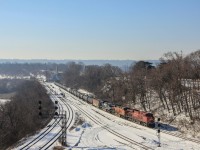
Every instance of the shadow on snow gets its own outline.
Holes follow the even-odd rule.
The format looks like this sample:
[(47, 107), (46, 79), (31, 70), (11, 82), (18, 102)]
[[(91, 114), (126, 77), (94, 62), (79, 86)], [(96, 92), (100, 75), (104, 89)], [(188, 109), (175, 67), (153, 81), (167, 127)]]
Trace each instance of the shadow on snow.
[[(172, 131), (178, 131), (178, 128), (175, 127), (168, 124), (160, 123), (160, 128), (161, 130)], [(157, 123), (158, 125), (157, 121), (155, 124), (155, 128), (157, 128)]]

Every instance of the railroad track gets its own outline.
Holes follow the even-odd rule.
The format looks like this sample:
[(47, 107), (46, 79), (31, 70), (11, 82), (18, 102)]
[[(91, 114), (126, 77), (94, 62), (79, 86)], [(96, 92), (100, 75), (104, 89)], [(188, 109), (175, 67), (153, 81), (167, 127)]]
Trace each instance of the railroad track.
[[(99, 125), (106, 130), (112, 134), (130, 143), (125, 145), (129, 147), (130, 147), (130, 144), (132, 144), (136, 145), (141, 148), (145, 150), (154, 150), (153, 148), (149, 147), (138, 142), (133, 140), (132, 139), (127, 137), (122, 134), (119, 133), (107, 126), (91, 115), (86, 111), (84, 110), (75, 103), (71, 101), (71, 104), (75, 107), (87, 117), (95, 123)], [(73, 99), (78, 100), (80, 99), (76, 97), (70, 93), (68, 93), (64, 88), (64, 92), (65, 90)]]
[[(49, 127), (45, 130), (39, 135), (30, 142), (19, 149), (21, 150), (27, 150), (38, 144), (41, 140), (45, 139), (48, 135), (50, 133), (61, 123), (62, 118), (60, 117), (58, 117), (58, 118), (54, 120), (50, 127)], [(38, 149), (43, 150), (49, 149), (59, 138), (62, 134), (62, 130), (64, 129), (60, 129), (53, 137), (44, 142), (42, 146), (38, 146), (37, 150)], [(69, 104), (65, 103), (66, 104), (62, 103), (66, 106), (66, 108), (69, 113), (67, 120), (67, 125), (66, 123), (67, 129), (72, 125), (72, 122), (74, 118), (73, 111)], [(52, 89), (48, 87), (47, 87), (50, 93), (51, 93), (51, 97), (53, 101), (59, 101), (60, 99), (54, 95), (54, 93)], [(60, 115), (64, 113), (63, 107), (61, 103), (58, 103), (58, 114)]]
[[(161, 128), (161, 133), (162, 133), (176, 137), (189, 141), (199, 144), (200, 144), (200, 140), (190, 138), (186, 137), (183, 135), (179, 133), (175, 133), (171, 131), (162, 130)], [(156, 132), (157, 132), (157, 128), (149, 128), (145, 126), (141, 126), (147, 129), (151, 129), (155, 131)], [(108, 119), (109, 119), (111, 118), (107, 117), (104, 115), (99, 112), (95, 111), (104, 117), (106, 117)], [(136, 122), (129, 121), (131, 120), (125, 120), (131, 123), (135, 123)], [(106, 113), (110, 114), (111, 113), (105, 112)], [(139, 124), (138, 124), (136, 125), (141, 125)], [(111, 115), (113, 115), (112, 113)], [(116, 117), (118, 117), (117, 115)], [(121, 119), (123, 119), (122, 117)]]
[[(55, 119), (53, 123), (51, 125), (49, 124), (50, 126), (44, 131), (39, 135), (31, 141), (25, 145), (21, 148), (19, 149), (21, 150), (25, 150), (29, 149), (33, 146), (35, 145), (40, 141), (47, 135), (58, 125), (61, 120), (62, 119)], [(61, 114), (63, 110), (62, 106), (60, 105), (58, 105), (58, 114)], [(55, 101), (55, 96), (54, 99)]]
[[(50, 148), (60, 137), (62, 134), (62, 130), (64, 129), (61, 129), (50, 141), (41, 147), (39, 148), (42, 150), (46, 150)], [(66, 106), (67, 110), (69, 113), (67, 120), (67, 121), (66, 129), (70, 129), (68, 128), (73, 125), (72, 123), (74, 119), (75, 116), (73, 115), (73, 111), (69, 104), (65, 103), (63, 104)]]
[[(66, 107), (68, 113), (66, 126), (66, 130), (70, 128), (69, 127), (73, 125), (72, 123), (74, 119), (75, 115), (74, 117), (73, 110), (69, 104), (65, 103), (63, 103)], [(50, 148), (60, 137), (62, 134), (63, 129), (59, 130), (59, 132), (56, 132), (58, 133), (47, 142), (47, 143), (40, 147), (41, 150), (46, 150)], [(62, 98), (59, 98), (59, 101), (62, 101)]]
[[(175, 133), (171, 131), (162, 130), (161, 128), (161, 131), (162, 133), (176, 137), (189, 141), (199, 144), (200, 144), (200, 140), (190, 138), (186, 137), (183, 135), (179, 133)], [(147, 129), (151, 129), (155, 131), (156, 132), (157, 132), (157, 128), (149, 128), (145, 126), (141, 126)], [(109, 119), (111, 118), (107, 117), (99, 112), (96, 111), (96, 112), (105, 117), (108, 119)], [(136, 122), (129, 121), (131, 120), (125, 120), (131, 123), (135, 123)], [(110, 114), (111, 113), (105, 112), (106, 113)], [(136, 125), (141, 125), (139, 124), (138, 124)], [(112, 113), (111, 115), (113, 115)], [(116, 117), (118, 117), (117, 115)], [(122, 117), (121, 119), (123, 119)]]
[(161, 130), (161, 132), (166, 134), (174, 136), (185, 140), (190, 141), (195, 143), (200, 144), (200, 141), (196, 139), (188, 138), (180, 134), (171, 132), (169, 131)]
[[(177, 137), (185, 140), (190, 141), (195, 143), (200, 144), (200, 140), (189, 138), (182, 135), (178, 133), (174, 133), (169, 131), (166, 131), (161, 129), (161, 131), (162, 133)], [(78, 99), (79, 98), (73, 95), (74, 94), (69, 93), (71, 97), (72, 95), (73, 99), (75, 97), (77, 101), (78, 100), (81, 101)], [(69, 92), (65, 90), (67, 89), (63, 89), (65, 88), (59, 86), (61, 88), (68, 93)], [(152, 129), (150, 128), (143, 126), (142, 127), (150, 129)], [(130, 122), (133, 123), (135, 123), (128, 120), (125, 120)], [(152, 128), (153, 129), (151, 130), (156, 130), (156, 128)], [(81, 100), (82, 103), (86, 103), (84, 102)], [(57, 86), (59, 85), (55, 85)]]
[[(185, 140), (190, 141), (195, 143), (200, 144), (200, 140), (195, 139), (186, 137), (183, 135), (179, 133), (175, 133), (170, 131), (162, 130), (161, 128), (161, 132), (166, 134), (180, 138)], [(149, 128), (145, 126), (141, 126), (148, 129), (157, 130), (156, 128)], [(135, 123), (129, 120), (125, 120), (130, 122), (133, 123)], [(76, 96), (72, 95), (73, 96), (77, 98)], [(136, 124), (139, 125), (141, 124)]]
[(119, 133), (107, 126), (91, 115), (86, 111), (84, 110), (79, 106), (75, 103), (71, 101), (71, 104), (75, 107), (87, 117), (95, 123), (102, 127), (102, 128), (106, 130), (112, 134), (126, 141), (126, 142), (130, 142), (129, 143), (125, 145), (129, 147), (130, 147), (130, 144), (136, 145), (141, 148), (145, 150), (154, 150), (153, 148), (149, 147), (138, 142), (133, 140), (133, 139), (127, 137), (122, 134)]

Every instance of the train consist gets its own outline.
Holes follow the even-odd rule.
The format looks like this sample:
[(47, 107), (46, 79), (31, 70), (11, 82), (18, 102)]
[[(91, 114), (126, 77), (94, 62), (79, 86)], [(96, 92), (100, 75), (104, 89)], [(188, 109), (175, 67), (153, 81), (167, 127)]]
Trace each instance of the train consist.
[(81, 93), (75, 89), (67, 88), (64, 86), (56, 83), (56, 85), (66, 90), (70, 93), (77, 97), (78, 97), (84, 101), (96, 107), (112, 114), (116, 115), (120, 117), (134, 122), (140, 124), (144, 126), (147, 126), (153, 128), (155, 127), (155, 121), (154, 117), (152, 113), (146, 112), (131, 108), (119, 106), (113, 104), (106, 101), (100, 100), (101, 99), (96, 99), (94, 96)]

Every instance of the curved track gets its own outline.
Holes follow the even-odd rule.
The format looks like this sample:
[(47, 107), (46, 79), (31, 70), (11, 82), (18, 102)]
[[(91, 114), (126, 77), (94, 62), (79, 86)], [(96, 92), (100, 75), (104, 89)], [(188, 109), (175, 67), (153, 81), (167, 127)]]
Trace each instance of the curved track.
[[(200, 140), (195, 139), (186, 137), (183, 135), (178, 133), (174, 133), (169, 131), (161, 130), (161, 132), (169, 135), (183, 139), (189, 141), (199, 144), (200, 144)], [(67, 92), (66, 89), (62, 88), (64, 87), (58, 86), (61, 88)], [(74, 98), (75, 96), (77, 100), (77, 97), (70, 93)], [(152, 130), (158, 130), (156, 128), (152, 128)], [(150, 128), (143, 126), (144, 127), (150, 129)], [(132, 123), (131, 120), (130, 122)], [(128, 119), (127, 121), (129, 121)]]
[[(25, 145), (21, 148), (19, 149), (21, 150), (25, 150), (29, 149), (33, 146), (35, 145), (47, 135), (58, 125), (61, 120), (62, 119), (55, 119), (52, 124), (48, 124), (51, 125), (44, 131), (36, 137), (31, 141)], [(58, 105), (58, 114), (61, 114), (63, 111), (63, 107), (60, 105)], [(55, 96), (53, 99), (55, 100)]]
[[(107, 126), (96, 118), (94, 117), (90, 114), (75, 103), (71, 101), (69, 102), (75, 107), (87, 117), (95, 123), (100, 126), (104, 129), (111, 133), (112, 134), (120, 138), (129, 143), (129, 144), (123, 144), (125, 145), (129, 147), (130, 147), (130, 143), (131, 144), (135, 145), (140, 148), (147, 150), (153, 150), (153, 148), (149, 147), (138, 142), (132, 139), (127, 137), (120, 133), (114, 130)], [(69, 93), (70, 95), (70, 96), (74, 97), (74, 96)], [(79, 99), (77, 98), (73, 98), (77, 100)]]
[[(188, 138), (183, 135), (182, 135), (178, 133), (173, 133), (169, 131), (166, 131), (162, 130), (161, 132), (165, 134), (166, 134), (176, 137), (189, 141), (199, 144), (200, 144), (200, 141), (196, 139)], [(69, 91), (66, 91), (66, 89), (62, 87), (58, 86), (61, 88), (73, 97), (74, 99), (79, 100), (79, 98), (78, 98), (72, 94), (70, 93), (67, 92)], [(111, 131), (110, 130), (112, 130), (113, 129), (109, 129), (109, 131), (109, 132), (113, 132)], [(83, 112), (86, 116), (86, 114), (84, 113), (88, 113), (87, 112)], [(98, 121), (97, 119), (95, 123), (99, 122)], [(155, 128), (151, 130), (157, 130)], [(153, 149), (151, 148), (146, 148), (149, 149)], [(81, 112), (84, 111), (83, 109)], [(87, 116), (88, 118), (90, 116)], [(83, 102), (82, 100), (81, 102)], [(90, 118), (91, 117), (92, 117), (91, 115)], [(146, 126), (145, 128), (147, 128)], [(78, 108), (78, 105), (77, 106)], [(88, 115), (90, 114), (87, 114)]]
[(174, 136), (185, 140), (190, 141), (195, 143), (200, 144), (200, 141), (196, 139), (188, 138), (180, 134), (171, 132), (169, 131), (161, 130), (161, 132), (166, 134)]
[[(54, 137), (50, 139), (50, 141), (41, 147), (40, 148), (40, 149), (44, 149), (45, 150), (50, 148), (59, 138), (62, 134), (62, 130), (64, 129), (61, 129)], [(66, 106), (67, 110), (69, 113), (68, 118), (67, 116), (67, 120), (66, 129), (69, 129), (70, 125), (71, 126), (74, 119), (73, 111), (69, 104), (65, 103), (63, 104)], [(62, 97), (60, 100), (62, 101)]]
[[(73, 110), (69, 104), (65, 103), (64, 104), (62, 98), (58, 98), (60, 104), (63, 106), (63, 104), (66, 106), (65, 109), (68, 113), (66, 125), (66, 130), (70, 128), (69, 127), (73, 125), (73, 121), (75, 116), (73, 112)], [(58, 133), (57, 131), (57, 134), (48, 141), (48, 142), (39, 148), (42, 150), (46, 150), (50, 148), (60, 137), (62, 134), (63, 129), (60, 129)], [(53, 89), (52, 90), (53, 92)], [(55, 91), (54, 92), (55, 94)]]
[[(33, 139), (33, 140), (26, 144), (21, 147), (20, 150), (26, 150), (34, 148), (45, 150), (50, 148), (59, 138), (62, 134), (62, 128), (57, 131), (56, 131), (55, 135), (49, 138), (48, 135), (50, 135), (56, 127), (57, 129), (60, 124), (61, 126), (62, 117), (61, 117), (64, 113), (64, 111), (67, 111), (68, 113), (66, 125), (66, 129), (73, 125), (73, 123), (72, 125), (75, 116), (73, 113), (73, 111), (69, 104), (63, 102), (63, 100), (62, 100), (55, 95), (55, 91), (52, 90), (51, 87), (46, 86), (51, 95), (51, 99), (54, 101), (58, 101), (58, 112), (59, 116), (56, 118), (54, 118), (54, 121), (50, 123), (49, 122), (49, 127), (43, 131), (43, 132)], [(65, 105), (65, 109), (64, 110), (63, 105)], [(44, 142), (42, 141), (43, 139), (44, 141)]]

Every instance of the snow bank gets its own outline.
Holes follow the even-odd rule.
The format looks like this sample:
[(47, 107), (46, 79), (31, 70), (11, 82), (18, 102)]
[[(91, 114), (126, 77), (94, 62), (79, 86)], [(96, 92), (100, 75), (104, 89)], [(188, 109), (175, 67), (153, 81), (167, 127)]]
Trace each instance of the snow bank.
[(4, 104), (11, 101), (10, 99), (0, 99), (0, 105), (3, 104)]

